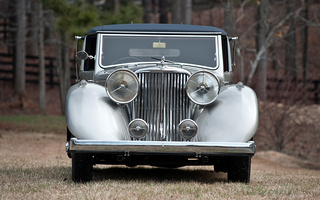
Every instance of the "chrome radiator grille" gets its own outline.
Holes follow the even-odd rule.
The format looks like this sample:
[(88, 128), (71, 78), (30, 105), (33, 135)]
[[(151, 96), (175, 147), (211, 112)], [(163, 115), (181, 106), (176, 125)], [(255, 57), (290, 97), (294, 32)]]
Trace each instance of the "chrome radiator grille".
[(176, 131), (178, 125), (183, 119), (190, 118), (191, 110), (191, 103), (185, 91), (185, 84), (189, 76), (189, 74), (168, 72), (145, 72), (137, 74), (140, 82), (139, 94), (132, 104), (132, 118), (140, 118), (145, 120), (148, 124), (149, 128), (149, 132), (143, 140), (152, 141), (182, 141), (183, 139)]

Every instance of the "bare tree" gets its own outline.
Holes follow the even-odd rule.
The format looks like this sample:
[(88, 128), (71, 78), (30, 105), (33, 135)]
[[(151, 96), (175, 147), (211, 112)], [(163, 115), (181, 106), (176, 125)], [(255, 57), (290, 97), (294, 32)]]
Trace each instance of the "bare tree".
[[(276, 36), (276, 32), (286, 32), (284, 31), (278, 31), (281, 29), (285, 29), (284, 25), (292, 16), (296, 16), (302, 9), (293, 10), (292, 12), (288, 13), (280, 18), (276, 19), (271, 19), (267, 17), (269, 11), (267, 10), (270, 5), (268, 0), (259, 2), (261, 3), (258, 6), (258, 17), (257, 24), (253, 24), (248, 30), (247, 32), (251, 31), (252, 27), (257, 27), (256, 42), (256, 50), (248, 49), (246, 50), (255, 52), (255, 58), (251, 65), (251, 70), (248, 76), (248, 80), (247, 84), (250, 85), (254, 74), (257, 70), (257, 77), (258, 81), (256, 90), (258, 97), (262, 100), (266, 100), (267, 96), (266, 92), (267, 80), (268, 53), (270, 46), (279, 41), (279, 40), (283, 40), (285, 34), (282, 33)], [(245, 34), (241, 37), (245, 37), (246, 33)], [(259, 15), (265, 15), (263, 16)]]
[(176, 0), (172, 1), (172, 23), (176, 23), (177, 24), (181, 23), (186, 24), (192, 24), (192, 0), (185, 0), (183, 1), (179, 0)]
[(181, 0), (173, 0), (172, 3), (172, 23), (176, 24), (180, 24), (182, 22), (181, 13)]
[(144, 23), (150, 23), (151, 21), (151, 1), (149, 0), (142, 0), (142, 2), (144, 10), (144, 14), (143, 19)]
[[(306, 83), (308, 79), (308, 64), (307, 66), (308, 58), (308, 24), (304, 21), (302, 21), (303, 25), (301, 32), (301, 39), (303, 43), (302, 58), (303, 74), (303, 78)], [(302, 6), (301, 18), (307, 21), (308, 21), (308, 15), (309, 11), (308, 6), (308, 0), (302, 0)]]
[(269, 147), (273, 147), (278, 151), (283, 151), (298, 137), (305, 137), (304, 134), (308, 134), (309, 131), (313, 131), (314, 127), (313, 128), (314, 117), (309, 112), (305, 111), (302, 112), (304, 106), (298, 106), (303, 103), (308, 96), (307, 93), (308, 93), (307, 88), (303, 83), (299, 83), (293, 78), (288, 75), (286, 75), (284, 79), (278, 81), (276, 87), (280, 92), (276, 92), (276, 99), (278, 99), (277, 103), (264, 102), (260, 104), (260, 127), (264, 133), (264, 134), (259, 135), (263, 138), (260, 139), (265, 142)]
[[(241, 39), (237, 41), (236, 53), (237, 57), (236, 55), (235, 59), (239, 59), (236, 62), (239, 73), (239, 77), (240, 81), (245, 82), (245, 78), (244, 61), (243, 53), (245, 48), (244, 40)], [(244, 8), (246, 5), (250, 0), (244, 0), (240, 5), (238, 10), (235, 15), (236, 17), (234, 18), (232, 23), (233, 27), (234, 34), (238, 35), (240, 34), (236, 33), (238, 22), (239, 24), (244, 17), (245, 15), (245, 10)], [(232, 9), (233, 11), (233, 8)]]
[(119, 12), (120, 3), (119, 0), (114, 0), (114, 8), (115, 14), (118, 14)]
[(266, 100), (267, 98), (267, 94), (266, 90), (267, 86), (267, 73), (268, 59), (267, 61), (268, 55), (268, 51), (266, 47), (266, 37), (268, 32), (269, 26), (268, 22), (269, 12), (269, 8), (270, 4), (269, 0), (263, 0), (265, 1), (261, 1), (259, 5), (258, 3), (257, 15), (257, 19), (258, 23), (257, 27), (256, 46), (257, 52), (258, 52), (262, 49), (266, 49), (262, 52), (261, 53), (260, 58), (258, 62), (257, 71), (257, 77), (259, 81), (259, 83), (257, 86), (257, 93), (258, 97), (262, 100)]
[(15, 58), (15, 74), (14, 88), (15, 94), (21, 97), (25, 92), (25, 51), (26, 53), (25, 44), (26, 22), (26, 1), (24, 0), (16, 0), (16, 13), (17, 25), (15, 39), (16, 37)]
[(44, 49), (44, 45), (43, 26), (43, 13), (42, 2), (41, 0), (37, 0), (38, 6), (37, 10), (38, 16), (38, 42), (38, 46), (39, 66), (39, 109), (41, 114), (46, 114), (46, 86), (45, 67)]
[(285, 60), (286, 68), (291, 74), (294, 78), (297, 78), (297, 73), (296, 56), (297, 52), (296, 49), (297, 49), (295, 21), (295, 16), (290, 13), (293, 13), (295, 9), (295, 1), (290, 0), (286, 0), (285, 2), (286, 10), (286, 16), (290, 16), (288, 20), (288, 31), (285, 37)]
[(38, 54), (38, 49), (37, 45), (38, 37), (38, 22), (39, 24), (38, 17), (38, 12), (36, 12), (38, 9), (38, 0), (28, 0), (27, 9), (27, 32), (26, 45), (28, 50), (27, 55), (37, 56)]
[(185, 0), (183, 5), (184, 19), (184, 21), (183, 19), (184, 24), (192, 24), (192, 0)]
[(70, 85), (70, 75), (69, 56), (69, 51), (67, 39), (67, 35), (64, 31), (60, 31), (60, 35), (59, 33), (60, 38), (59, 42), (56, 43), (56, 48), (57, 66), (60, 82), (59, 80), (60, 87), (60, 91), (61, 109), (63, 114), (65, 114), (65, 107), (67, 90), (69, 89)]
[(159, 1), (161, 0), (153, 0), (153, 10), (152, 8), (153, 12), (153, 17), (154, 15), (153, 19), (154, 17), (153, 22), (154, 23), (159, 23), (159, 18), (158, 20), (159, 12)]
[(228, 0), (226, 1), (221, 1), (224, 7), (224, 17), (225, 23), (224, 21), (225, 26), (225, 30), (228, 34), (229, 35), (233, 36), (235, 33), (234, 21), (233, 14), (233, 0)]
[(166, 0), (160, 0), (159, 3), (160, 12), (159, 21), (161, 23), (168, 23), (168, 8), (167, 10), (168, 1)]

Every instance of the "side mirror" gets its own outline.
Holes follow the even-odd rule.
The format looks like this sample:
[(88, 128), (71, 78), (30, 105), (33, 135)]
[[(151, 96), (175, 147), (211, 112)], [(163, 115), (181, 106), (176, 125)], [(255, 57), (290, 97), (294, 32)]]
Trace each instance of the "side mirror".
[(95, 59), (95, 57), (90, 55), (88, 55), (88, 53), (84, 51), (78, 51), (76, 55), (76, 59), (77, 58), (81, 60), (85, 60), (89, 58), (90, 59)]
[(80, 51), (76, 53), (76, 58), (80, 59), (81, 60), (86, 60), (89, 56), (87, 52), (83, 51)]

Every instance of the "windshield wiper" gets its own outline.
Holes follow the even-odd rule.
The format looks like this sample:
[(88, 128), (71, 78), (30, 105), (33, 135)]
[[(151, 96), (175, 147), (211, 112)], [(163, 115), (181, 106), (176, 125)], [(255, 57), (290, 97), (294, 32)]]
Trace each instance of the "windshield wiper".
[[(148, 65), (152, 64), (155, 65), (159, 65), (159, 63), (153, 62), (140, 62), (138, 63), (123, 63), (112, 65), (106, 66), (100, 66), (101, 68), (105, 70), (115, 68), (121, 68), (128, 67), (126, 68), (136, 67), (142, 65)], [(166, 60), (164, 56), (160, 57), (162, 58), (154, 57), (150, 57), (153, 59), (157, 60), (161, 62), (161, 64), (167, 63), (177, 65), (179, 65), (181, 68), (183, 65), (170, 60)], [(144, 66), (147, 67), (151, 67), (149, 66)]]
[[(115, 68), (135, 68), (141, 65), (155, 65), (155, 66), (159, 63), (153, 62), (143, 62), (139, 63), (124, 63), (113, 65), (101, 66), (99, 67), (105, 70), (107, 70)], [(144, 66), (147, 67), (151, 67), (149, 66)]]

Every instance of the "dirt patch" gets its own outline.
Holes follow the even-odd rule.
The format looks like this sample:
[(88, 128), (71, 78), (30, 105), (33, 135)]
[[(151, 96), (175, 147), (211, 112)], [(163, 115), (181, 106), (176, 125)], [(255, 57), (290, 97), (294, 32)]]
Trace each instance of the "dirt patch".
[[(32, 162), (35, 160), (39, 161), (40, 160), (53, 160), (57, 159), (62, 160), (67, 163), (71, 162), (70, 161), (66, 154), (65, 149), (65, 135), (61, 134), (41, 133), (26, 133), (10, 131), (1, 131), (0, 144), (1, 144), (0, 151), (0, 158), (5, 159), (19, 159), (30, 160), (27, 162)], [(281, 153), (274, 151), (262, 151), (256, 153), (252, 160), (252, 168), (258, 170), (268, 170), (270, 169), (285, 170), (289, 168), (292, 169), (320, 169), (320, 164), (315, 163), (301, 159)]]
[(87, 184), (74, 184), (71, 180), (71, 161), (64, 150), (65, 138), (64, 134), (38, 133), (28, 133), (9, 131), (1, 131), (0, 144), (0, 199), (152, 199), (234, 199), (318, 199), (320, 192), (320, 171), (304, 169), (303, 163), (293, 157), (271, 151), (257, 153), (252, 160), (251, 183), (247, 185), (240, 183), (228, 183), (226, 174), (213, 172), (213, 166), (185, 167), (174, 169), (166, 169), (140, 166), (133, 168), (121, 166), (95, 166), (93, 174), (93, 181)]
[(64, 150), (65, 140), (65, 136), (62, 134), (40, 133), (27, 133), (8, 131), (2, 131), (0, 141), (1, 146), (0, 149), (0, 156), (3, 160), (12, 159), (22, 159), (28, 162), (41, 161), (60, 159), (67, 161), (66, 154)]
[(294, 169), (311, 169), (320, 170), (320, 165), (319, 163), (311, 162), (307, 160), (305, 160), (292, 156), (274, 151), (268, 150), (270, 151), (265, 151), (257, 152), (253, 158), (253, 168), (256, 169), (281, 169), (285, 170), (289, 168)]
[[(1, 86), (0, 95), (0, 114), (39, 114), (39, 89), (38, 84), (26, 83), (26, 91), (23, 97), (19, 98), (14, 95), (13, 84), (10, 82), (4, 81), (0, 81)], [(61, 115), (60, 97), (59, 88), (58, 86), (46, 86), (46, 99), (47, 115)]]

